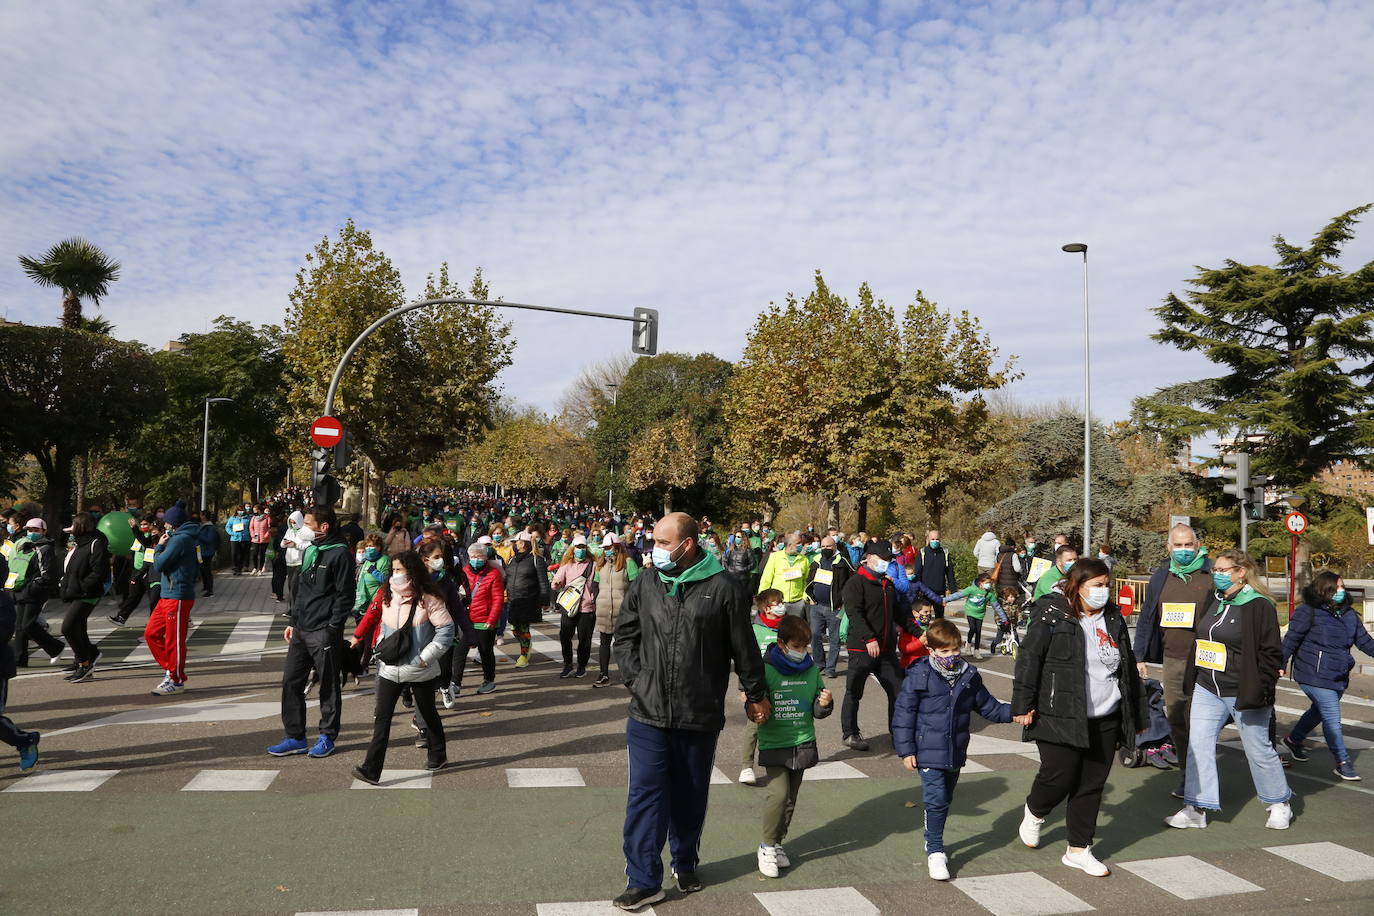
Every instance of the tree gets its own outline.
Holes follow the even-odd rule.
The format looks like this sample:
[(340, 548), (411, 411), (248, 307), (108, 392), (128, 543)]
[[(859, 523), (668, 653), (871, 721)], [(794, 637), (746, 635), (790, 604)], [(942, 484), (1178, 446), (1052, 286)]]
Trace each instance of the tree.
[(581, 431), (587, 431), (596, 425), (598, 415), (616, 401), (616, 393), (638, 358), (626, 352), (585, 367), (572, 382), (559, 404), (559, 414), (571, 428)]
[(688, 489), (700, 476), (703, 458), (700, 441), (689, 417), (683, 417), (649, 427), (631, 445), (628, 452), (626, 478), (630, 487), (640, 490), (652, 490), (663, 494), (663, 513), (667, 515), (673, 511), (672, 491)]
[(458, 476), (464, 481), (483, 486), (496, 486), (523, 491), (541, 491), (564, 493), (581, 488), (593, 473), (590, 461), (590, 446), (573, 432), (537, 411), (530, 410), (502, 419), (477, 442), (463, 449)]
[(41, 286), (58, 288), (62, 291), (63, 301), (62, 326), (68, 329), (80, 329), (82, 322), (82, 299), (89, 299), (96, 304), (107, 294), (109, 285), (119, 278), (120, 264), (112, 260), (98, 247), (85, 239), (74, 237), (56, 243), (40, 259), (20, 255), (19, 262), (26, 275)]
[(1374, 466), (1369, 450), (1374, 446), (1374, 262), (1347, 274), (1335, 262), (1368, 204), (1337, 216), (1302, 249), (1276, 235), (1277, 266), (1247, 265), (1228, 259), (1222, 268), (1200, 268), (1184, 298), (1171, 293), (1155, 311), (1163, 326), (1153, 339), (1185, 351), (1201, 353), (1225, 371), (1217, 377), (1161, 389), (1136, 403), (1138, 415), (1150, 426), (1176, 437), (1213, 431), (1256, 437), (1247, 442), (1253, 472), (1273, 476), (1278, 487), (1305, 485), (1336, 460), (1351, 460), (1365, 467)]
[(32, 358), (17, 360), (0, 378), (0, 397), (6, 406), (0, 413), (0, 442), (33, 457), (45, 478), (44, 517), (52, 531), (60, 530), (70, 517), (73, 486), (72, 462), (79, 456), (104, 445), (125, 443), (133, 436), (148, 411), (161, 409), (165, 391), (162, 374), (150, 355), (142, 347), (87, 332), (47, 327), (10, 326), (0, 328), (0, 346), (4, 352), (34, 354)]
[(782, 304), (773, 303), (757, 318), (725, 396), (724, 411), (728, 432), (721, 451), (721, 464), (735, 485), (747, 491), (772, 494), (817, 493), (828, 499), (831, 515), (837, 514), (839, 495), (845, 493), (866, 496), (894, 465), (901, 451), (901, 405), (892, 400), (892, 382), (901, 366), (891, 340), (895, 332), (892, 315), (866, 284), (860, 287), (855, 306), (829, 289), (820, 271), (816, 271), (813, 290), (801, 301), (789, 293)]
[(893, 483), (917, 489), (932, 527), (941, 527), (944, 504), (951, 491), (963, 491), (1004, 470), (1013, 460), (1014, 440), (1007, 423), (990, 411), (983, 393), (1000, 389), (1021, 375), (1013, 371), (1015, 356), (996, 367), (999, 352), (976, 318), (965, 311), (954, 317), (918, 292), (915, 301), (907, 307), (902, 321), (901, 362), (897, 390), (901, 395), (905, 423), (915, 441), (901, 452)]

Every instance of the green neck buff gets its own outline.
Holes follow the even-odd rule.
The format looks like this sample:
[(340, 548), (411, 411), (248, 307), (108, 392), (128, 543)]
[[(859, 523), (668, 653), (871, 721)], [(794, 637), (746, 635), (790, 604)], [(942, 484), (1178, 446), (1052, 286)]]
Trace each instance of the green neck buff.
[(680, 597), (684, 586), (689, 583), (702, 580), (723, 571), (723, 567), (717, 558), (708, 551), (702, 550), (700, 560), (691, 567), (674, 576), (668, 574), (659, 569), (658, 573), (660, 578), (669, 593)]
[(1193, 573), (1201, 569), (1207, 558), (1206, 548), (1204, 547), (1199, 550), (1197, 557), (1190, 563), (1185, 566), (1180, 566), (1171, 556), (1169, 570), (1172, 575), (1176, 575), (1181, 579), (1186, 580)]

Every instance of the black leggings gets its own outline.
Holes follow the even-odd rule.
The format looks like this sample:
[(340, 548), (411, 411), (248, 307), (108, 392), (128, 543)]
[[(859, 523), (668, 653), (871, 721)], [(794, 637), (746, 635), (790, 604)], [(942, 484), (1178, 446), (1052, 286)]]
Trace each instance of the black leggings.
[(608, 677), (612, 655), (613, 633), (605, 632), (599, 632), (599, 664), (601, 676)]
[(560, 637), (564, 666), (570, 668), (573, 664), (573, 639), (575, 633), (577, 638), (576, 665), (578, 670), (585, 670), (590, 660), (593, 633), (595, 628), (596, 616), (594, 612), (580, 612), (575, 616), (571, 617), (562, 612), (560, 626)]
[(983, 622), (983, 618), (977, 618), (967, 617), (968, 631), (968, 644), (975, 650), (981, 650), (981, 630)]
[(239, 573), (248, 568), (251, 545), (246, 541), (233, 541), (232, 545), (233, 567), (235, 572)]
[(27, 666), (28, 662), (29, 644), (31, 640), (50, 656), (55, 657), (61, 654), (64, 647), (62, 642), (54, 637), (37, 622), (46, 602), (41, 601), (23, 601), (17, 603), (17, 619), (13, 644), (16, 661), (19, 666)]
[(1067, 797), (1066, 815), (1068, 842), (1071, 847), (1086, 847), (1092, 844), (1103, 792), (1115, 755), (1116, 745), (1121, 725), (1120, 710), (1107, 716), (1087, 720), (1088, 748), (1078, 748), (1047, 741), (1037, 741), (1041, 765), (1025, 803), (1034, 816), (1043, 818)]
[(98, 650), (88, 637), (88, 621), (96, 605), (86, 600), (77, 599), (65, 602), (62, 607), (63, 618), (62, 632), (78, 663), (87, 664), (94, 662)]
[(483, 681), (490, 682), (495, 680), (495, 665), (494, 644), (497, 630), (491, 628), (481, 629), (470, 627), (462, 631), (462, 643), (456, 648), (452, 683), (461, 686), (470, 650), (475, 646), (478, 650), (483, 672)]
[(389, 736), (396, 705), (403, 688), (411, 688), (417, 712), (429, 735), (428, 762), (434, 764), (446, 761), (446, 739), (442, 723), (435, 705), (435, 691), (438, 684), (437, 679), (404, 685), (379, 676), (376, 680), (376, 698), (373, 733), (362, 768), (368, 775), (377, 778), (382, 774), (389, 741)]
[(255, 570), (262, 570), (265, 565), (265, 561), (267, 542), (251, 543), (251, 568)]

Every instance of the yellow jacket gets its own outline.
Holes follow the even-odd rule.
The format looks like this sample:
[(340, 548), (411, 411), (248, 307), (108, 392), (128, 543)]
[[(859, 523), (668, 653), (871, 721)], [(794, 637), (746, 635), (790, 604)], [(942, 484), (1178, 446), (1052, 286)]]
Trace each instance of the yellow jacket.
[(758, 593), (770, 589), (776, 589), (782, 592), (784, 603), (802, 602), (812, 560), (804, 554), (794, 557), (789, 557), (785, 549), (770, 553), (760, 580)]

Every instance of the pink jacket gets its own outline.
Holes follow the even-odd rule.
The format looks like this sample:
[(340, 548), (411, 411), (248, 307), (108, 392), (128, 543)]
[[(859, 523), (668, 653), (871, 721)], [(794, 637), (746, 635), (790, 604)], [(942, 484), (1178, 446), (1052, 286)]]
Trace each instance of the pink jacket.
[(594, 579), (595, 569), (595, 561), (589, 558), (586, 562), (572, 560), (559, 567), (552, 584), (555, 595), (570, 582), (584, 575), (587, 580), (583, 589), (579, 612), (584, 613), (595, 613), (596, 609), (597, 583)]
[(270, 538), (271, 521), (270, 516), (266, 514), (252, 516), (249, 523), (250, 541), (253, 543), (266, 543)]

